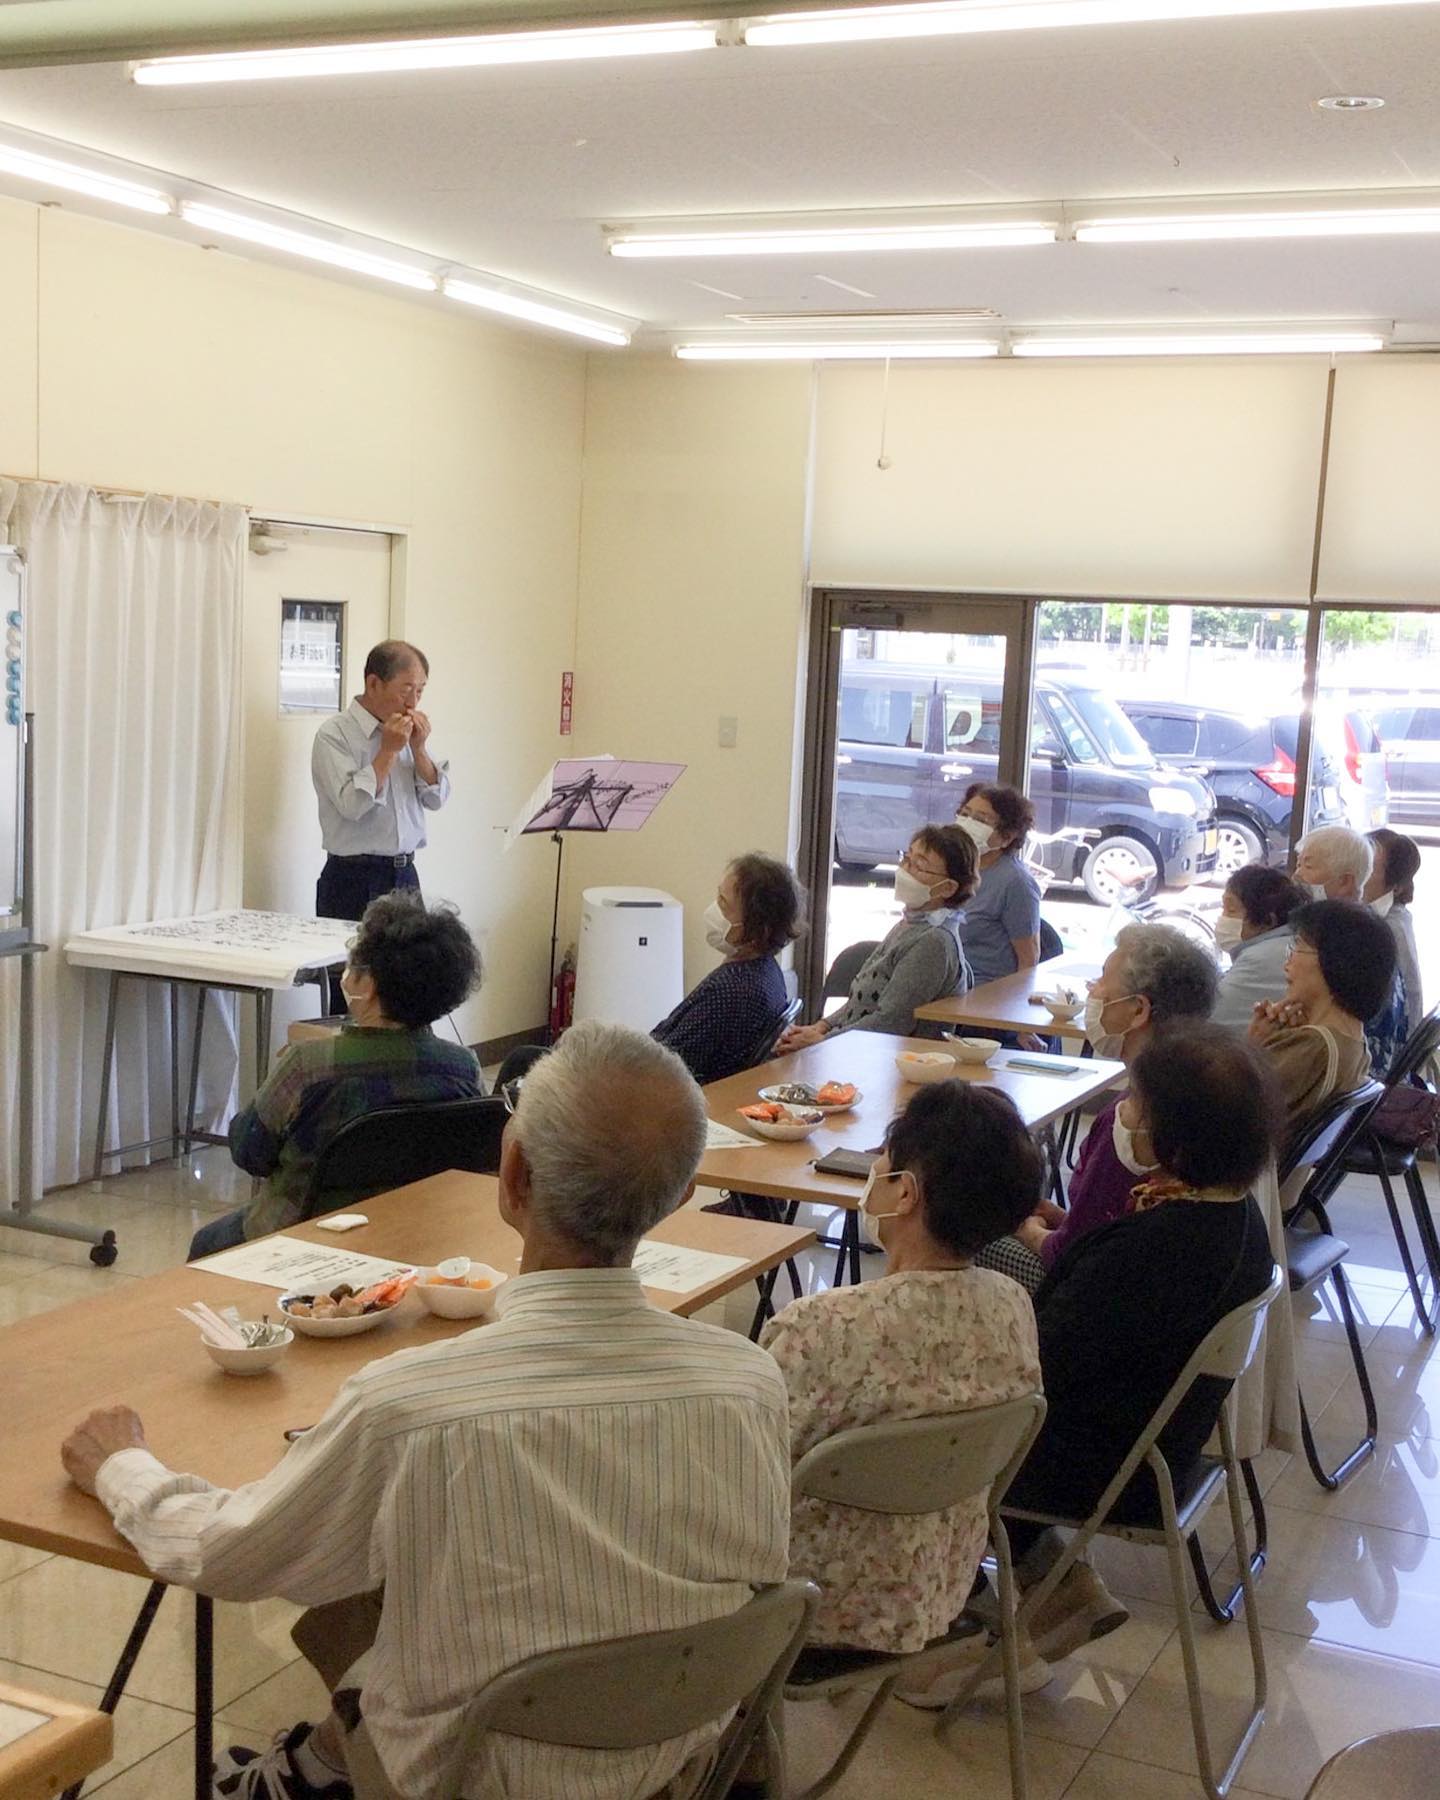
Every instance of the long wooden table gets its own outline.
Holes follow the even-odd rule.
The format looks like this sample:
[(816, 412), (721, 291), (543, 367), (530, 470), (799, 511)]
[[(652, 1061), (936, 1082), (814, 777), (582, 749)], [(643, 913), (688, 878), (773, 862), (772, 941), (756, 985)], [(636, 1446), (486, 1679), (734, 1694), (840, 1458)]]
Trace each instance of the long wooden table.
[(1101, 965), (1092, 959), (1066, 956), (976, 986), (966, 994), (935, 1001), (916, 1009), (916, 1017), (954, 1027), (968, 1027), (990, 1032), (1033, 1033), (1083, 1041), (1084, 1029), (1080, 1017), (1070, 1021), (1057, 1021), (1046, 1008), (1030, 998), (1038, 992), (1052, 993), (1060, 982), (1072, 987), (1083, 1001), (1087, 982), (1098, 978)]
[[(62, 1436), (95, 1406), (124, 1403), (137, 1408), (154, 1451), (167, 1465), (197, 1472), (229, 1488), (265, 1475), (285, 1451), (284, 1430), (314, 1424), (348, 1376), (371, 1360), (477, 1328), (476, 1321), (447, 1321), (430, 1315), (412, 1292), (375, 1331), (335, 1340), (298, 1337), (273, 1371), (247, 1380), (226, 1376), (205, 1355), (197, 1331), (174, 1310), (200, 1299), (217, 1308), (234, 1304), (246, 1318), (274, 1311), (278, 1291), (186, 1265), (0, 1328), (0, 1362), (25, 1376), (9, 1386), (4, 1457), (0, 1457), (0, 1539), (130, 1573), (148, 1573), (99, 1504), (70, 1485), (58, 1460)], [(369, 1224), (338, 1237), (312, 1223), (288, 1228), (285, 1234), (388, 1259), (428, 1265), (450, 1256), (468, 1255), (507, 1272), (518, 1262), (519, 1238), (498, 1216), (495, 1178), (451, 1171), (364, 1202)], [(745, 1258), (741, 1266), (687, 1294), (647, 1289), (654, 1305), (686, 1316), (770, 1270), (815, 1241), (814, 1232), (685, 1208), (646, 1235), (678, 1246)], [(212, 1602), (196, 1596), (196, 1795), (210, 1800)], [(143, 1611), (107, 1693), (104, 1711), (113, 1711), (150, 1623)], [(157, 1583), (146, 1600), (151, 1618), (163, 1587)]]
[(11, 1685), (0, 1682), (0, 1800), (49, 1800), (104, 1765), (112, 1755), (113, 1725), (110, 1717), (95, 1710)]
[[(918, 1089), (899, 1074), (895, 1060), (900, 1051), (944, 1051), (944, 1041), (904, 1038), (856, 1029), (709, 1086), (704, 1090), (710, 1116), (719, 1123), (745, 1130), (737, 1109), (755, 1101), (760, 1088), (798, 1080), (817, 1087), (827, 1080), (854, 1082), (862, 1096), (852, 1110), (830, 1115), (809, 1139), (792, 1143), (758, 1140), (755, 1147), (707, 1151), (697, 1175), (697, 1183), (795, 1202), (850, 1208), (857, 1206), (862, 1184), (850, 1177), (818, 1174), (812, 1164), (832, 1148), (873, 1149), (880, 1145), (886, 1127)], [(955, 1076), (965, 1082), (1000, 1089), (1014, 1102), (1027, 1126), (1037, 1132), (1124, 1078), (1124, 1064), (1100, 1059), (1063, 1057), (999, 1048), (989, 1064), (955, 1063)], [(1053, 1065), (1054, 1073), (1042, 1073), (1036, 1065)]]

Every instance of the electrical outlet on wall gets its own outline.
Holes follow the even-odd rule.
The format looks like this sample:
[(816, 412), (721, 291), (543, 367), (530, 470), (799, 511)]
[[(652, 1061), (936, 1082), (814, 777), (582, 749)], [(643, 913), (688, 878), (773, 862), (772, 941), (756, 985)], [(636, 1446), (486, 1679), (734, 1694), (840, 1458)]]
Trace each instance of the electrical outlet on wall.
[(737, 744), (738, 732), (738, 718), (730, 715), (723, 715), (719, 717), (718, 728), (718, 745), (722, 748), (735, 748)]

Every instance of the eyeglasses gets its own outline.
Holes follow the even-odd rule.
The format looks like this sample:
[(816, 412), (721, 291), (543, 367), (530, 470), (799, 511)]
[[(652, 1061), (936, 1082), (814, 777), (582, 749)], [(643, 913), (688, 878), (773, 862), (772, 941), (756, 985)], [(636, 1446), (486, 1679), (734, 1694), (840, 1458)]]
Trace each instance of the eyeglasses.
[(508, 1114), (513, 1117), (517, 1110), (524, 1082), (524, 1077), (516, 1077), (503, 1084), (498, 1091)]
[(932, 883), (949, 878), (943, 869), (928, 868), (916, 862), (907, 850), (900, 858), (899, 866), (919, 878), (927, 878)]
[(1318, 958), (1318, 948), (1297, 938), (1287, 951), (1285, 961), (1287, 962), (1298, 954), (1305, 954)]

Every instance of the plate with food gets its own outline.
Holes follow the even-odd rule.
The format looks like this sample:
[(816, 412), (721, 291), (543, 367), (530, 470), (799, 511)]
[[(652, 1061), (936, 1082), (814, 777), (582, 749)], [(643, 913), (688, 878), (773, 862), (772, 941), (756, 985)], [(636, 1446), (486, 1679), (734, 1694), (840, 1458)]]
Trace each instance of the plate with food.
[(289, 1293), (281, 1295), (278, 1305), (287, 1323), (302, 1335), (316, 1337), (338, 1337), (355, 1335), (375, 1328), (396, 1308), (416, 1279), (416, 1272), (412, 1270), (357, 1290), (345, 1283), (323, 1293)]
[(817, 1110), (823, 1114), (837, 1113), (852, 1109), (864, 1097), (853, 1083), (828, 1081), (818, 1087), (805, 1083), (784, 1083), (761, 1088), (758, 1098), (762, 1102), (777, 1103), (809, 1110)]
[(816, 1107), (793, 1107), (780, 1102), (762, 1101), (756, 1104), (738, 1109), (739, 1115), (751, 1129), (764, 1138), (780, 1141), (799, 1141), (808, 1137), (825, 1119), (825, 1113)]

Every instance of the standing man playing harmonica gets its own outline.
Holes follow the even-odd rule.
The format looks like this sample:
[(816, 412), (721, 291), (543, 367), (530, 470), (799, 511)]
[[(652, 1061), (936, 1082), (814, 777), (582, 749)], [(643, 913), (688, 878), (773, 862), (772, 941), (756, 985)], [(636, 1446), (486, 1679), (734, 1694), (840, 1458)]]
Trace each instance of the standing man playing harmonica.
[[(419, 708), (429, 674), (428, 660), (416, 646), (401, 640), (386, 640), (371, 649), (364, 668), (364, 689), (342, 713), (324, 723), (314, 737), (312, 771), (326, 861), (317, 885), (316, 908), (319, 917), (360, 920), (370, 901), (395, 889), (419, 889), (414, 854), (426, 845), (425, 812), (438, 810), (449, 798), (448, 764), (435, 762), (429, 750), (430, 720)], [(332, 990), (332, 1012), (345, 1010)]]

